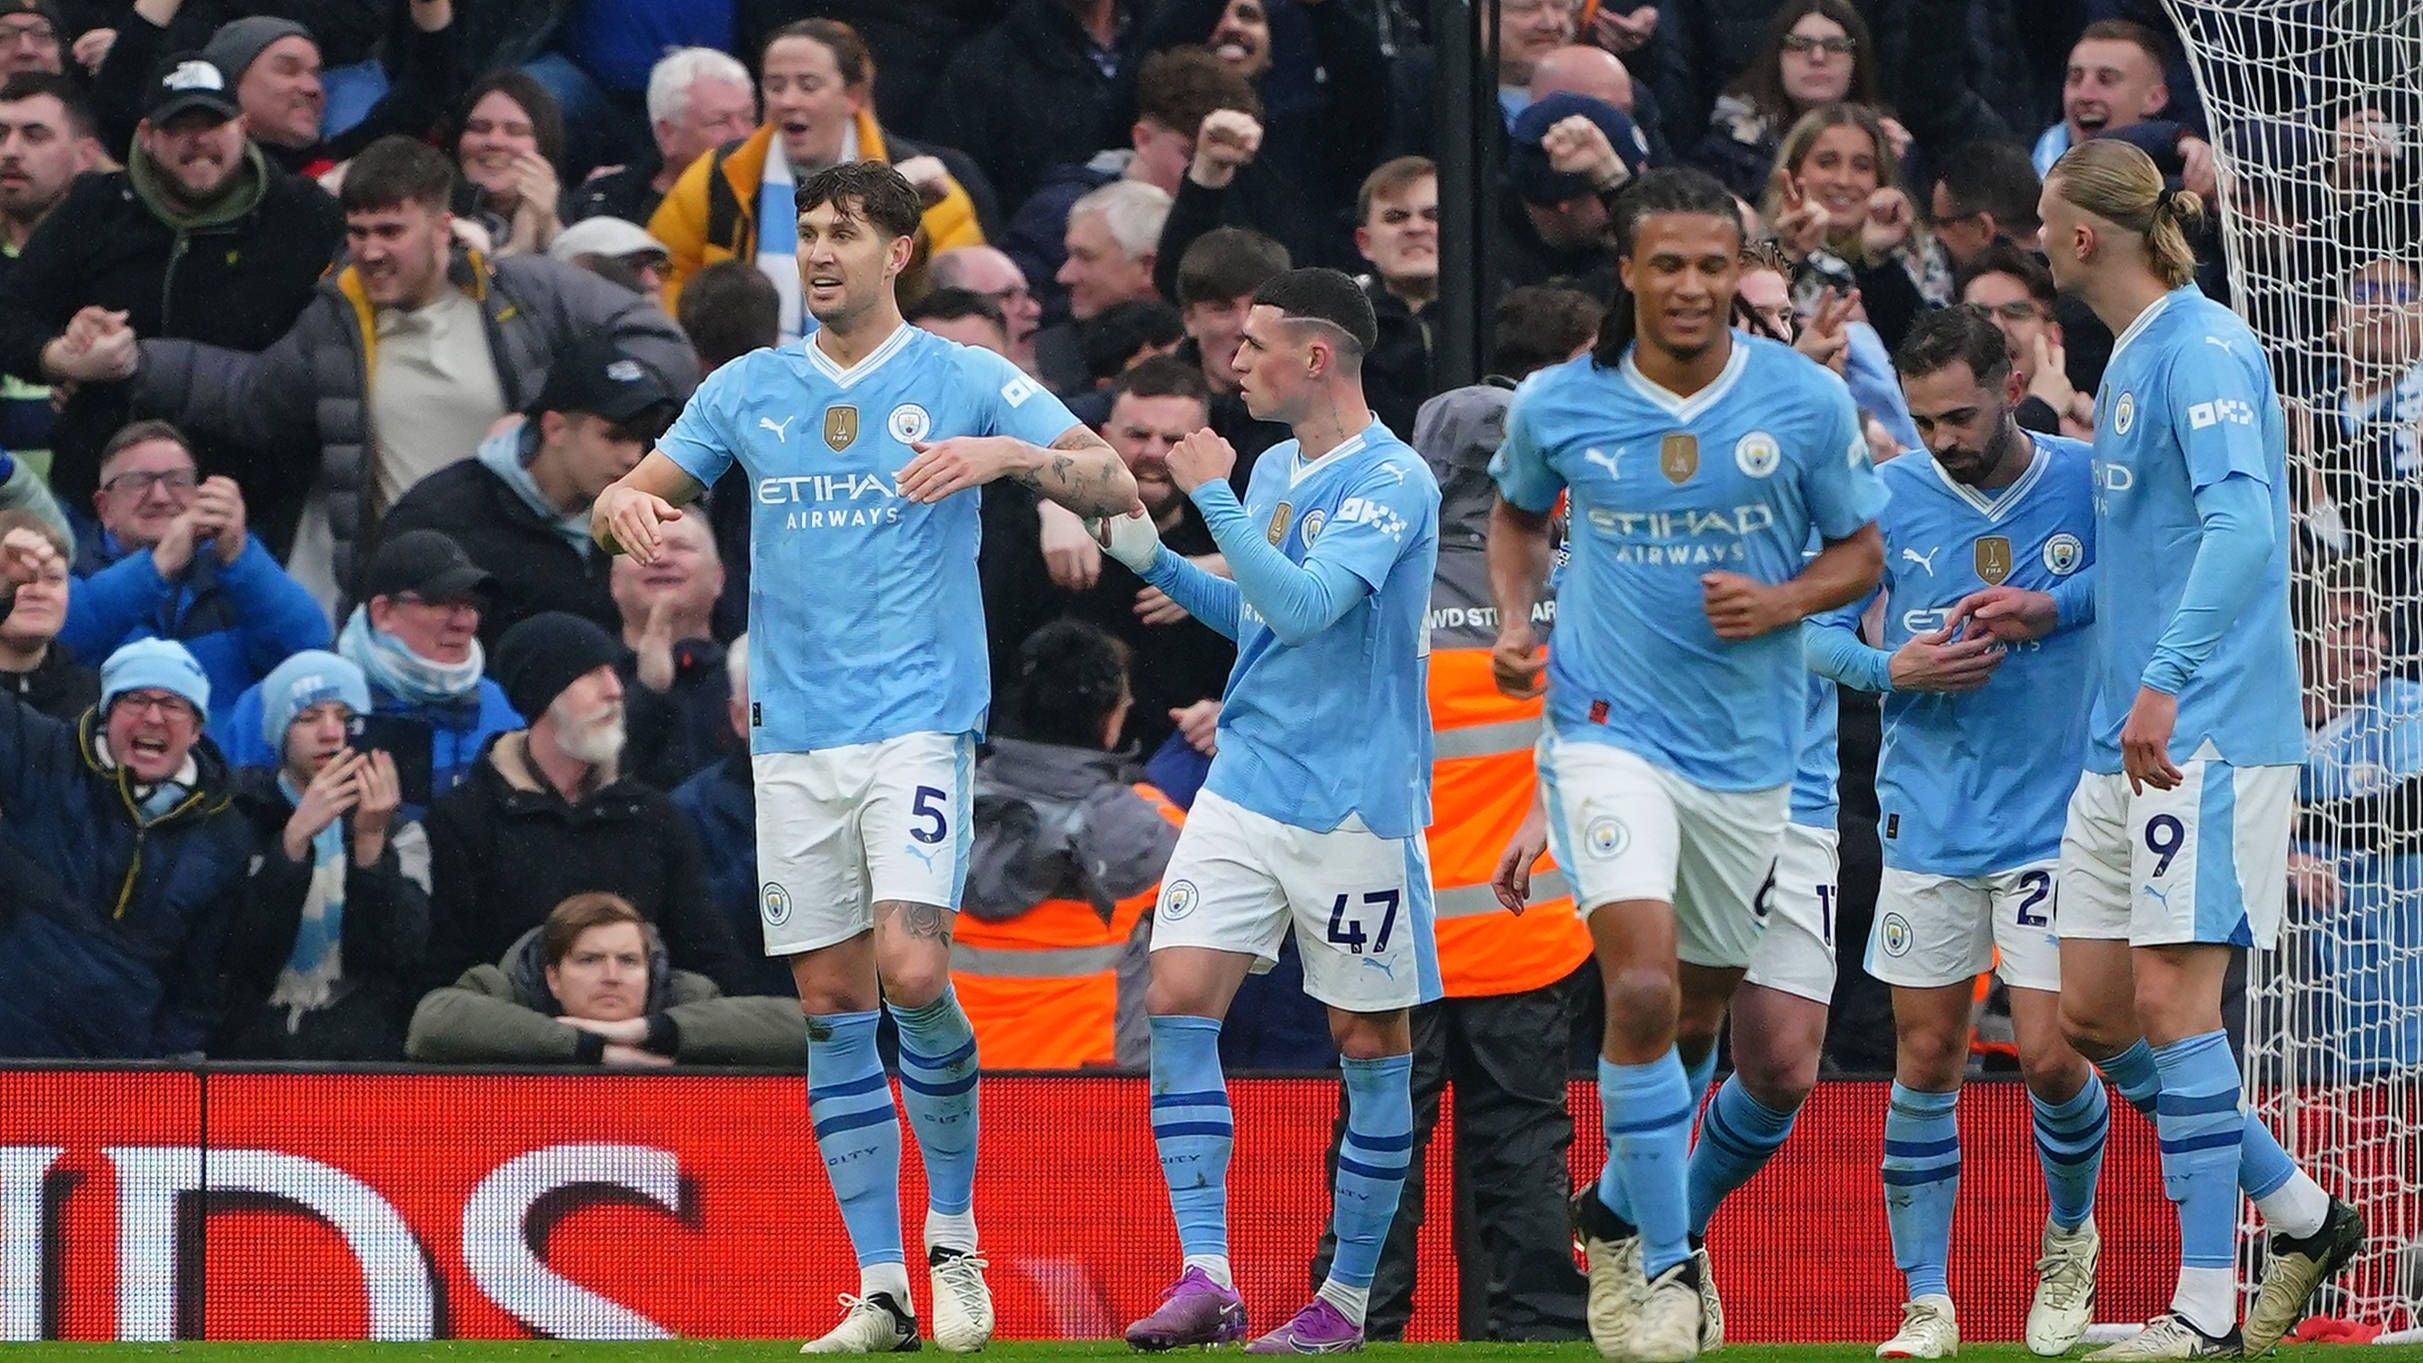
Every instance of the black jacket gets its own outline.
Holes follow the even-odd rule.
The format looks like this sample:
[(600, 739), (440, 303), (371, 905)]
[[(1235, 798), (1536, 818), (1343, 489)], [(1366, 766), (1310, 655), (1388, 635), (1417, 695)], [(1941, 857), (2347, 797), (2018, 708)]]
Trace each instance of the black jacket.
[(494, 737), (465, 781), (435, 801), (427, 818), (432, 854), (432, 926), (422, 977), (425, 988), (447, 984), (473, 965), (495, 961), (567, 896), (588, 891), (609, 891), (625, 897), (662, 933), (674, 963), (730, 986), (739, 984), (741, 962), (727, 923), (711, 899), (700, 849), (688, 821), (665, 794), (616, 773), (577, 803), (568, 803), (539, 777), (529, 761), (526, 729)]
[(660, 162), (652, 155), (609, 171), (593, 174), (569, 193), (564, 217), (567, 224), (595, 217), (611, 217), (645, 226), (665, 196), (653, 184)]
[(495, 599), (481, 612), (480, 635), (483, 646), (492, 651), (506, 630), (519, 621), (547, 611), (565, 611), (587, 618), (619, 638), (623, 624), (608, 587), (612, 560), (602, 552), (581, 553), (544, 521), (512, 487), (475, 457), (442, 468), (412, 487), (382, 519), (379, 533), (386, 538), (415, 529), (439, 529), (454, 539), (474, 563), (497, 577)]
[[(1110, 127), (1110, 110), (1117, 93), (1116, 75), (1105, 75), (1089, 54), (1090, 38), (1064, 0), (1018, 0), (1001, 23), (969, 40), (952, 58), (932, 96), (920, 130), (926, 138), (963, 151), (983, 170), (1004, 205), (1022, 204), (1040, 182), (1045, 167), (1064, 161), (1082, 161), (1102, 147), (1127, 144), (1124, 132)], [(1118, 65), (1132, 67), (1143, 25), (1131, 16), (1139, 6), (1131, 4)]]
[(1419, 406), (1437, 391), (1431, 331), (1434, 315), (1428, 308), (1417, 314), (1375, 275), (1361, 281), (1377, 319), (1377, 341), (1364, 363), (1363, 382), (1366, 401), (1383, 424), (1402, 439), (1409, 437)]
[[(126, 312), (138, 338), (181, 338), (252, 352), (276, 342), (303, 310), (341, 243), (345, 221), (336, 201), (307, 179), (271, 169), (259, 201), (249, 213), (222, 227), (183, 234), (165, 223), (135, 194), (126, 171), (83, 175), (29, 239), (0, 293), (0, 369), (31, 383), (48, 383), (40, 368), (40, 350), (88, 304)], [(234, 475), (245, 487), (253, 528), (276, 551), (282, 551), (307, 493), (310, 452), (245, 447), (196, 437), (198, 461), (204, 473)], [(52, 430), (52, 487), (68, 505), (88, 505), (96, 488), (99, 449), (127, 421), (126, 385), (86, 384), (69, 401)]]
[(22, 673), (0, 672), (0, 689), (12, 695), (23, 705), (57, 720), (71, 722), (99, 699), (99, 680), (97, 670), (76, 660), (73, 651), (54, 641), (34, 670)]
[(402, 1059), (405, 1023), (429, 928), (427, 837), (417, 823), (394, 826), (379, 860), (369, 867), (356, 866), (347, 850), (338, 995), (327, 1005), (289, 1021), (289, 1008), (269, 1001), (294, 946), (313, 872), (311, 860), (290, 861), (281, 842), (294, 807), (271, 770), (254, 768), (237, 775), (236, 805), (254, 832), (254, 866), (229, 923), (223, 975), (225, 1014), (209, 1050), (214, 1058), (293, 1060), (393, 1061)]

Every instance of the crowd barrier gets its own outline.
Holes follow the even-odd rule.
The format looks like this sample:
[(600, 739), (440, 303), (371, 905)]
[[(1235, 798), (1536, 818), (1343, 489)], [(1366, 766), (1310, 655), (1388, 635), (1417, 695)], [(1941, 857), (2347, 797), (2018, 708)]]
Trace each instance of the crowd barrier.
[[(857, 1281), (832, 1197), (811, 1145), (798, 1075), (267, 1070), (217, 1066), (174, 1069), (0, 1068), (0, 1339), (813, 1336), (832, 1322), (835, 1292)], [(977, 1208), (1004, 1338), (1107, 1337), (1154, 1305), (1178, 1258), (1138, 1077), (1005, 1075), (986, 1078)], [(1899, 1302), (1877, 1179), (1887, 1087), (1879, 1082), (1822, 1083), (1777, 1161), (1726, 1205), (1709, 1237), (1734, 1339), (1871, 1340), (1891, 1332)], [(1253, 1320), (1276, 1321), (1301, 1304), (1327, 1199), (1322, 1157), (1339, 1092), (1334, 1079), (1232, 1079), (1238, 1138), (1232, 1173), (1232, 1252)], [(1963, 1100), (1964, 1176), (1951, 1270), (1968, 1339), (2017, 1337), (2045, 1210), (2023, 1090), (2014, 1082), (1978, 1082)], [(2099, 1217), (2106, 1240), (2100, 1318), (2141, 1320), (2165, 1301), (2176, 1263), (2150, 1128), (2116, 1107)], [(1433, 1214), (1420, 1237), (1420, 1287), (1411, 1338), (1455, 1338), (1459, 1316), (1447, 1142), (1429, 1151)], [(1603, 1148), (1594, 1086), (1574, 1084), (1575, 1170), (1596, 1170)], [(912, 1152), (903, 1200), (923, 1208)]]

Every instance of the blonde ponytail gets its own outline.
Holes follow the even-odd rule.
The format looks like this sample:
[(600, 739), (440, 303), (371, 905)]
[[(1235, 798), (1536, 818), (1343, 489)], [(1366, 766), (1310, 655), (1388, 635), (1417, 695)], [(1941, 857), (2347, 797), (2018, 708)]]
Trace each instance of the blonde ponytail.
[(2096, 139), (2078, 144), (2062, 156), (2046, 179), (2057, 194), (2072, 205), (2141, 237), (2149, 267), (2172, 289), (2191, 281), (2196, 263), (2189, 236), (2200, 227), (2206, 210), (2201, 197), (2189, 191), (2168, 189), (2152, 159), (2136, 146), (2114, 139)]

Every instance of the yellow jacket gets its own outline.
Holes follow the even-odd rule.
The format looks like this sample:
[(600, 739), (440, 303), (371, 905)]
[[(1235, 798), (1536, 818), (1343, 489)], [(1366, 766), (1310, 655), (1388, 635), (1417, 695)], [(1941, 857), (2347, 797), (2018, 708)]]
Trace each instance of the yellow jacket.
[[(706, 266), (728, 260), (755, 258), (757, 230), (755, 219), (765, 167), (775, 129), (768, 124), (741, 141), (696, 159), (682, 174), (647, 224), (649, 233), (668, 247), (669, 259), (662, 304), (669, 313), (677, 311), (680, 291), (690, 276)], [(922, 229), (929, 253), (985, 243), (972, 200), (954, 180), (942, 201), (924, 211)], [(890, 161), (885, 138), (870, 110), (862, 109), (855, 115), (857, 147), (862, 160)], [(923, 153), (902, 142), (898, 149), (913, 155)]]

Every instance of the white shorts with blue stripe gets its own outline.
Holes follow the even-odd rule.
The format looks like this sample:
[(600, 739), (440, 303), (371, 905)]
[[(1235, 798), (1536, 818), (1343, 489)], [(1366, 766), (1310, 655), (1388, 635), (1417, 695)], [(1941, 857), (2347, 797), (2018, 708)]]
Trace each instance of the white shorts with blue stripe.
[(1302, 963), (1307, 994), (1328, 1006), (1351, 1012), (1387, 1012), (1437, 1000), (1442, 993), (1433, 935), (1432, 890), (1425, 837), (1383, 838), (1351, 816), (1337, 829), (1318, 831), (1283, 824), (1205, 789), (1192, 806), (1162, 881), (1151, 934), (1151, 948), (1198, 947), (1252, 955), (1255, 974), (1270, 970), (1291, 927)]
[(2276, 938), (2285, 906), (2288, 852), (2299, 769), (2288, 765), (2233, 767), (2206, 746), (2180, 766), (2184, 779), (2173, 790), (2132, 792), (2126, 774), (2084, 773), (2069, 803), (2061, 853), (2056, 933), (2062, 938), (2124, 940), (2135, 946), (2202, 944), (2270, 947)]
[(958, 909), (969, 862), (975, 735), (925, 731), (814, 752), (753, 754), (760, 912), (767, 956), (789, 955), (837, 944), (872, 928), (874, 902), (898, 901)]

